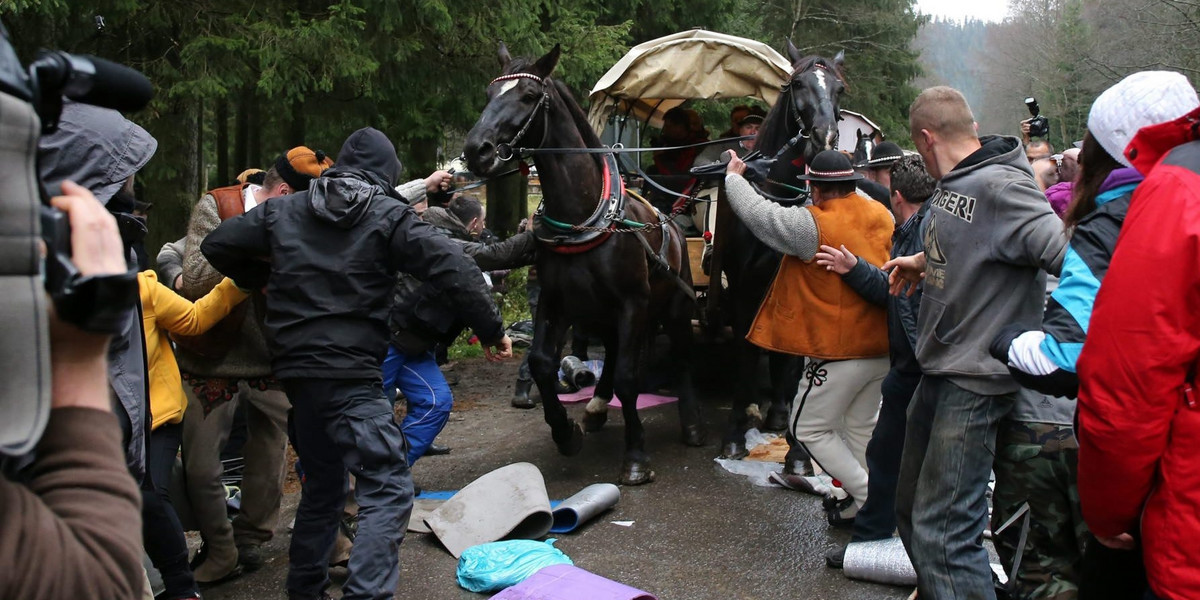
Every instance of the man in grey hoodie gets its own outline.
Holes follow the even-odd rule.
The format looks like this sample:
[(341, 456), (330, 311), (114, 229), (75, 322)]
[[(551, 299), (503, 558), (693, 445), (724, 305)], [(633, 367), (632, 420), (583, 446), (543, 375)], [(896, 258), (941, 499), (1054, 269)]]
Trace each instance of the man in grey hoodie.
[(941, 180), (930, 199), (924, 230), (924, 253), (893, 259), (883, 266), (892, 270), (893, 294), (924, 280), (915, 351), (924, 375), (910, 407), (897, 496), (898, 529), (918, 574), (921, 598), (995, 598), (991, 570), (981, 537), (987, 521), (986, 494), (999, 420), (1011, 411), (1019, 388), (1003, 363), (988, 359), (988, 345), (1002, 327), (1019, 322), (1035, 326), (1040, 322), (1046, 283), (1045, 271), (1058, 274), (1067, 247), (1061, 224), (1038, 188), (1017, 137), (977, 136), (973, 114), (961, 93), (945, 86), (924, 90), (910, 107), (910, 134), (931, 175)]

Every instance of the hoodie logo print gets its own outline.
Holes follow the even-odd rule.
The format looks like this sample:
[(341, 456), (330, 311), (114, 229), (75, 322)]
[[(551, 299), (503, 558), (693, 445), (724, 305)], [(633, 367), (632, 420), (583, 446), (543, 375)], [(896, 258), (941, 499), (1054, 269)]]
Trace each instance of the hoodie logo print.
[(938, 236), (936, 226), (936, 219), (930, 219), (924, 233), (924, 249), (927, 259), (925, 284), (940, 289), (944, 289), (947, 261), (938, 241)]
[(973, 222), (973, 214), (977, 203), (977, 199), (973, 197), (967, 196), (954, 192), (947, 192), (941, 189), (937, 189), (934, 194), (927, 202), (931, 202), (933, 207), (941, 209), (969, 223)]

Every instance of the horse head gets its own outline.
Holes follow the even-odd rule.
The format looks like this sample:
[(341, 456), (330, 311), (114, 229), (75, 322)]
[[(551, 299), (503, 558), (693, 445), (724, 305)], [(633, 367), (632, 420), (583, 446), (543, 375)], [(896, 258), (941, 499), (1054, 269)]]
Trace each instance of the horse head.
[(478, 175), (493, 176), (500, 172), (505, 164), (514, 159), (513, 148), (522, 142), (534, 146), (547, 135), (548, 114), (553, 86), (548, 79), (559, 61), (561, 50), (557, 44), (548, 53), (534, 61), (512, 57), (502, 42), (498, 50), (503, 72), (487, 86), (488, 101), (476, 123), (467, 135), (464, 150), (469, 170)]
[(852, 157), (852, 161), (855, 166), (865, 165), (869, 161), (871, 151), (874, 145), (873, 137), (871, 133), (864, 133), (861, 128), (856, 131), (857, 139)]
[(840, 95), (847, 89), (843, 74), (844, 52), (839, 52), (833, 60), (817, 56), (803, 56), (789, 39), (787, 49), (793, 68), (790, 79), (782, 87), (781, 93), (763, 125), (755, 147), (767, 154), (776, 152), (784, 146), (789, 138), (799, 135), (804, 139), (803, 158), (807, 165), (820, 151), (837, 148)]

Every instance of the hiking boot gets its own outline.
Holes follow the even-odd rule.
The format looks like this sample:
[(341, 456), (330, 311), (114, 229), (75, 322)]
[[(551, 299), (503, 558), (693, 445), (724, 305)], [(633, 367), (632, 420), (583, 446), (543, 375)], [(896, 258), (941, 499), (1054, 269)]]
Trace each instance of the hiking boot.
[(239, 564), (239, 552), (236, 546), (223, 547), (206, 544), (204, 551), (205, 557), (193, 572), (196, 583), (202, 588), (216, 585), (234, 579), (242, 574), (242, 568)]
[(814, 477), (806, 477), (801, 475), (773, 472), (768, 475), (769, 481), (787, 489), (814, 495), (822, 495), (822, 493), (818, 488), (819, 481)]
[(536, 402), (530, 397), (529, 392), (532, 390), (533, 380), (518, 379), (516, 383), (514, 395), (511, 401), (511, 405), (515, 408), (528, 409), (536, 408)]
[(825, 554), (825, 560), (827, 568), (842, 569), (846, 550), (846, 546), (842, 546), (833, 550)]
[(262, 567), (264, 563), (261, 547), (257, 545), (247, 545), (238, 545), (238, 563), (244, 573), (251, 573), (256, 571)]
[(340, 531), (335, 542), (335, 546), (330, 558), (329, 563), (329, 567), (347, 567), (349, 558), (353, 543), (344, 533)]
[(853, 498), (849, 496), (839, 500), (835, 495), (828, 495), (823, 500), (823, 505), (829, 525), (833, 527), (843, 528), (847, 528), (853, 525), (858, 509), (856, 504)]
[(424, 452), (424, 456), (429, 456), (446, 455), (451, 452), (451, 448), (447, 446), (436, 444), (438, 443), (431, 443)]

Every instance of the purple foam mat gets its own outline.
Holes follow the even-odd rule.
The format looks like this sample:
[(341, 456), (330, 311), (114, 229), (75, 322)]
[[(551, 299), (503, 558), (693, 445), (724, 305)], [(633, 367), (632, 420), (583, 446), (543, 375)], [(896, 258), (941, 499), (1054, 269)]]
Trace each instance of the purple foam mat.
[(585, 598), (589, 600), (658, 600), (654, 595), (594, 574), (571, 565), (561, 564), (544, 567), (517, 585), (506, 589), (491, 597), (491, 600), (577, 600)]

